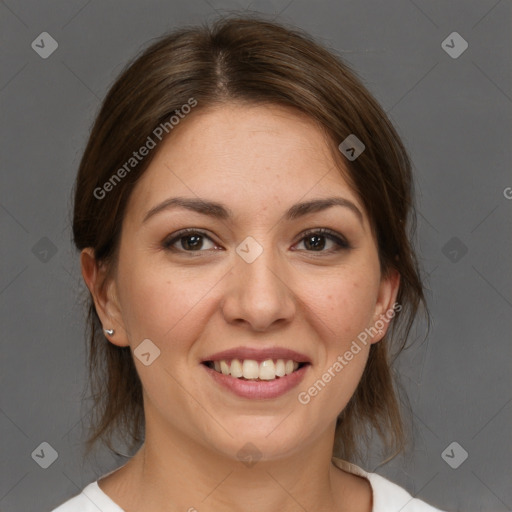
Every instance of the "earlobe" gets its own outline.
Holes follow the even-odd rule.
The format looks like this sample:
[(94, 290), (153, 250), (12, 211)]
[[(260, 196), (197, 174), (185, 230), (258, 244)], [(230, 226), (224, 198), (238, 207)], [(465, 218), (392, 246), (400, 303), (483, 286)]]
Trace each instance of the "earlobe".
[(126, 336), (120, 308), (117, 298), (115, 282), (107, 277), (107, 268), (97, 262), (92, 248), (89, 247), (82, 250), (80, 257), (82, 276), (92, 296), (96, 311), (102, 324), (104, 330), (104, 334), (108, 339), (112, 343), (119, 346), (126, 346), (129, 344)]
[(396, 304), (396, 299), (398, 295), (400, 280), (400, 275), (398, 271), (394, 269), (390, 269), (387, 274), (381, 278), (378, 295), (373, 318), (373, 326), (370, 328), (373, 334), (371, 343), (375, 343), (381, 340), (386, 333), (392, 320), (400, 306)]

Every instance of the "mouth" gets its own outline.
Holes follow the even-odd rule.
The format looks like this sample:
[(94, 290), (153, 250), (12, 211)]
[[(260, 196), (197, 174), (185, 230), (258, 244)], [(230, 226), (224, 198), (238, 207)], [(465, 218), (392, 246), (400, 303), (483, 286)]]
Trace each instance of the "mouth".
[(249, 381), (271, 381), (285, 377), (299, 370), (310, 363), (306, 362), (301, 362), (291, 359), (267, 359), (260, 362), (254, 359), (235, 359), (225, 359), (204, 361), (203, 364), (220, 374), (237, 379)]
[(248, 399), (275, 399), (286, 394), (298, 386), (305, 376), (312, 362), (309, 357), (296, 351), (278, 347), (268, 348), (242, 346), (210, 355), (201, 361), (201, 365), (216, 385), (223, 389), (240, 397)]

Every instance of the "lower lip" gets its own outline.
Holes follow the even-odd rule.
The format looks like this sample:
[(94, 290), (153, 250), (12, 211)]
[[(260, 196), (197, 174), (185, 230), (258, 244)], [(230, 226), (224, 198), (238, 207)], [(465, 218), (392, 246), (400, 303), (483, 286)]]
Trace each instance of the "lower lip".
[(297, 386), (303, 379), (307, 370), (310, 365), (306, 364), (297, 370), (288, 375), (268, 381), (260, 381), (244, 380), (220, 373), (202, 364), (210, 376), (221, 386), (227, 389), (239, 397), (254, 399), (273, 399), (281, 396)]

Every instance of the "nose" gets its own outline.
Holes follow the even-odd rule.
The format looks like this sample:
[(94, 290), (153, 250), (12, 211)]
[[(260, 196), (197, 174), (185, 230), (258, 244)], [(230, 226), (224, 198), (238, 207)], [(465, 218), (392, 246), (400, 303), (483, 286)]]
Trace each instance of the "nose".
[(278, 255), (270, 249), (265, 249), (252, 263), (248, 263), (238, 256), (234, 267), (227, 277), (228, 281), (222, 306), (223, 315), (227, 322), (237, 324), (247, 324), (253, 331), (269, 331), (275, 326), (282, 326), (291, 321), (296, 311), (296, 299), (293, 291), (294, 287), (289, 273), (284, 267), (285, 263), (278, 261)]

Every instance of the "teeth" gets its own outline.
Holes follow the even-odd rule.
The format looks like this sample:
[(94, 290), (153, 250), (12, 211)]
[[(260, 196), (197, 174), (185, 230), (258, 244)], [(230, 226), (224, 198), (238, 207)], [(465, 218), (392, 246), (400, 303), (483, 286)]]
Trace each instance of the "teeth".
[(243, 368), (241, 363), (238, 359), (234, 359), (231, 364), (230, 370), (231, 376), (239, 378), (243, 376)]
[(285, 364), (284, 360), (280, 359), (278, 359), (275, 366), (275, 372), (276, 376), (281, 377), (285, 376), (286, 375)]
[(220, 360), (220, 366), (222, 374), (227, 375), (231, 374), (230, 373), (230, 368), (226, 362), (227, 361), (222, 360), (221, 362)]
[(276, 375), (275, 370), (275, 366), (273, 360), (269, 359), (262, 362), (259, 366), (259, 379), (262, 380), (271, 380), (275, 379)]
[(268, 381), (290, 374), (299, 368), (299, 363), (295, 361), (279, 359), (275, 361), (270, 358), (260, 363), (254, 360), (246, 359), (242, 361), (238, 359), (233, 359), (230, 364), (227, 360), (214, 361), (213, 367), (217, 372), (237, 378), (243, 378), (249, 380), (256, 380), (256, 379)]
[(246, 379), (257, 379), (259, 375), (259, 367), (258, 363), (254, 360), (244, 360), (242, 366), (243, 373), (243, 377)]

